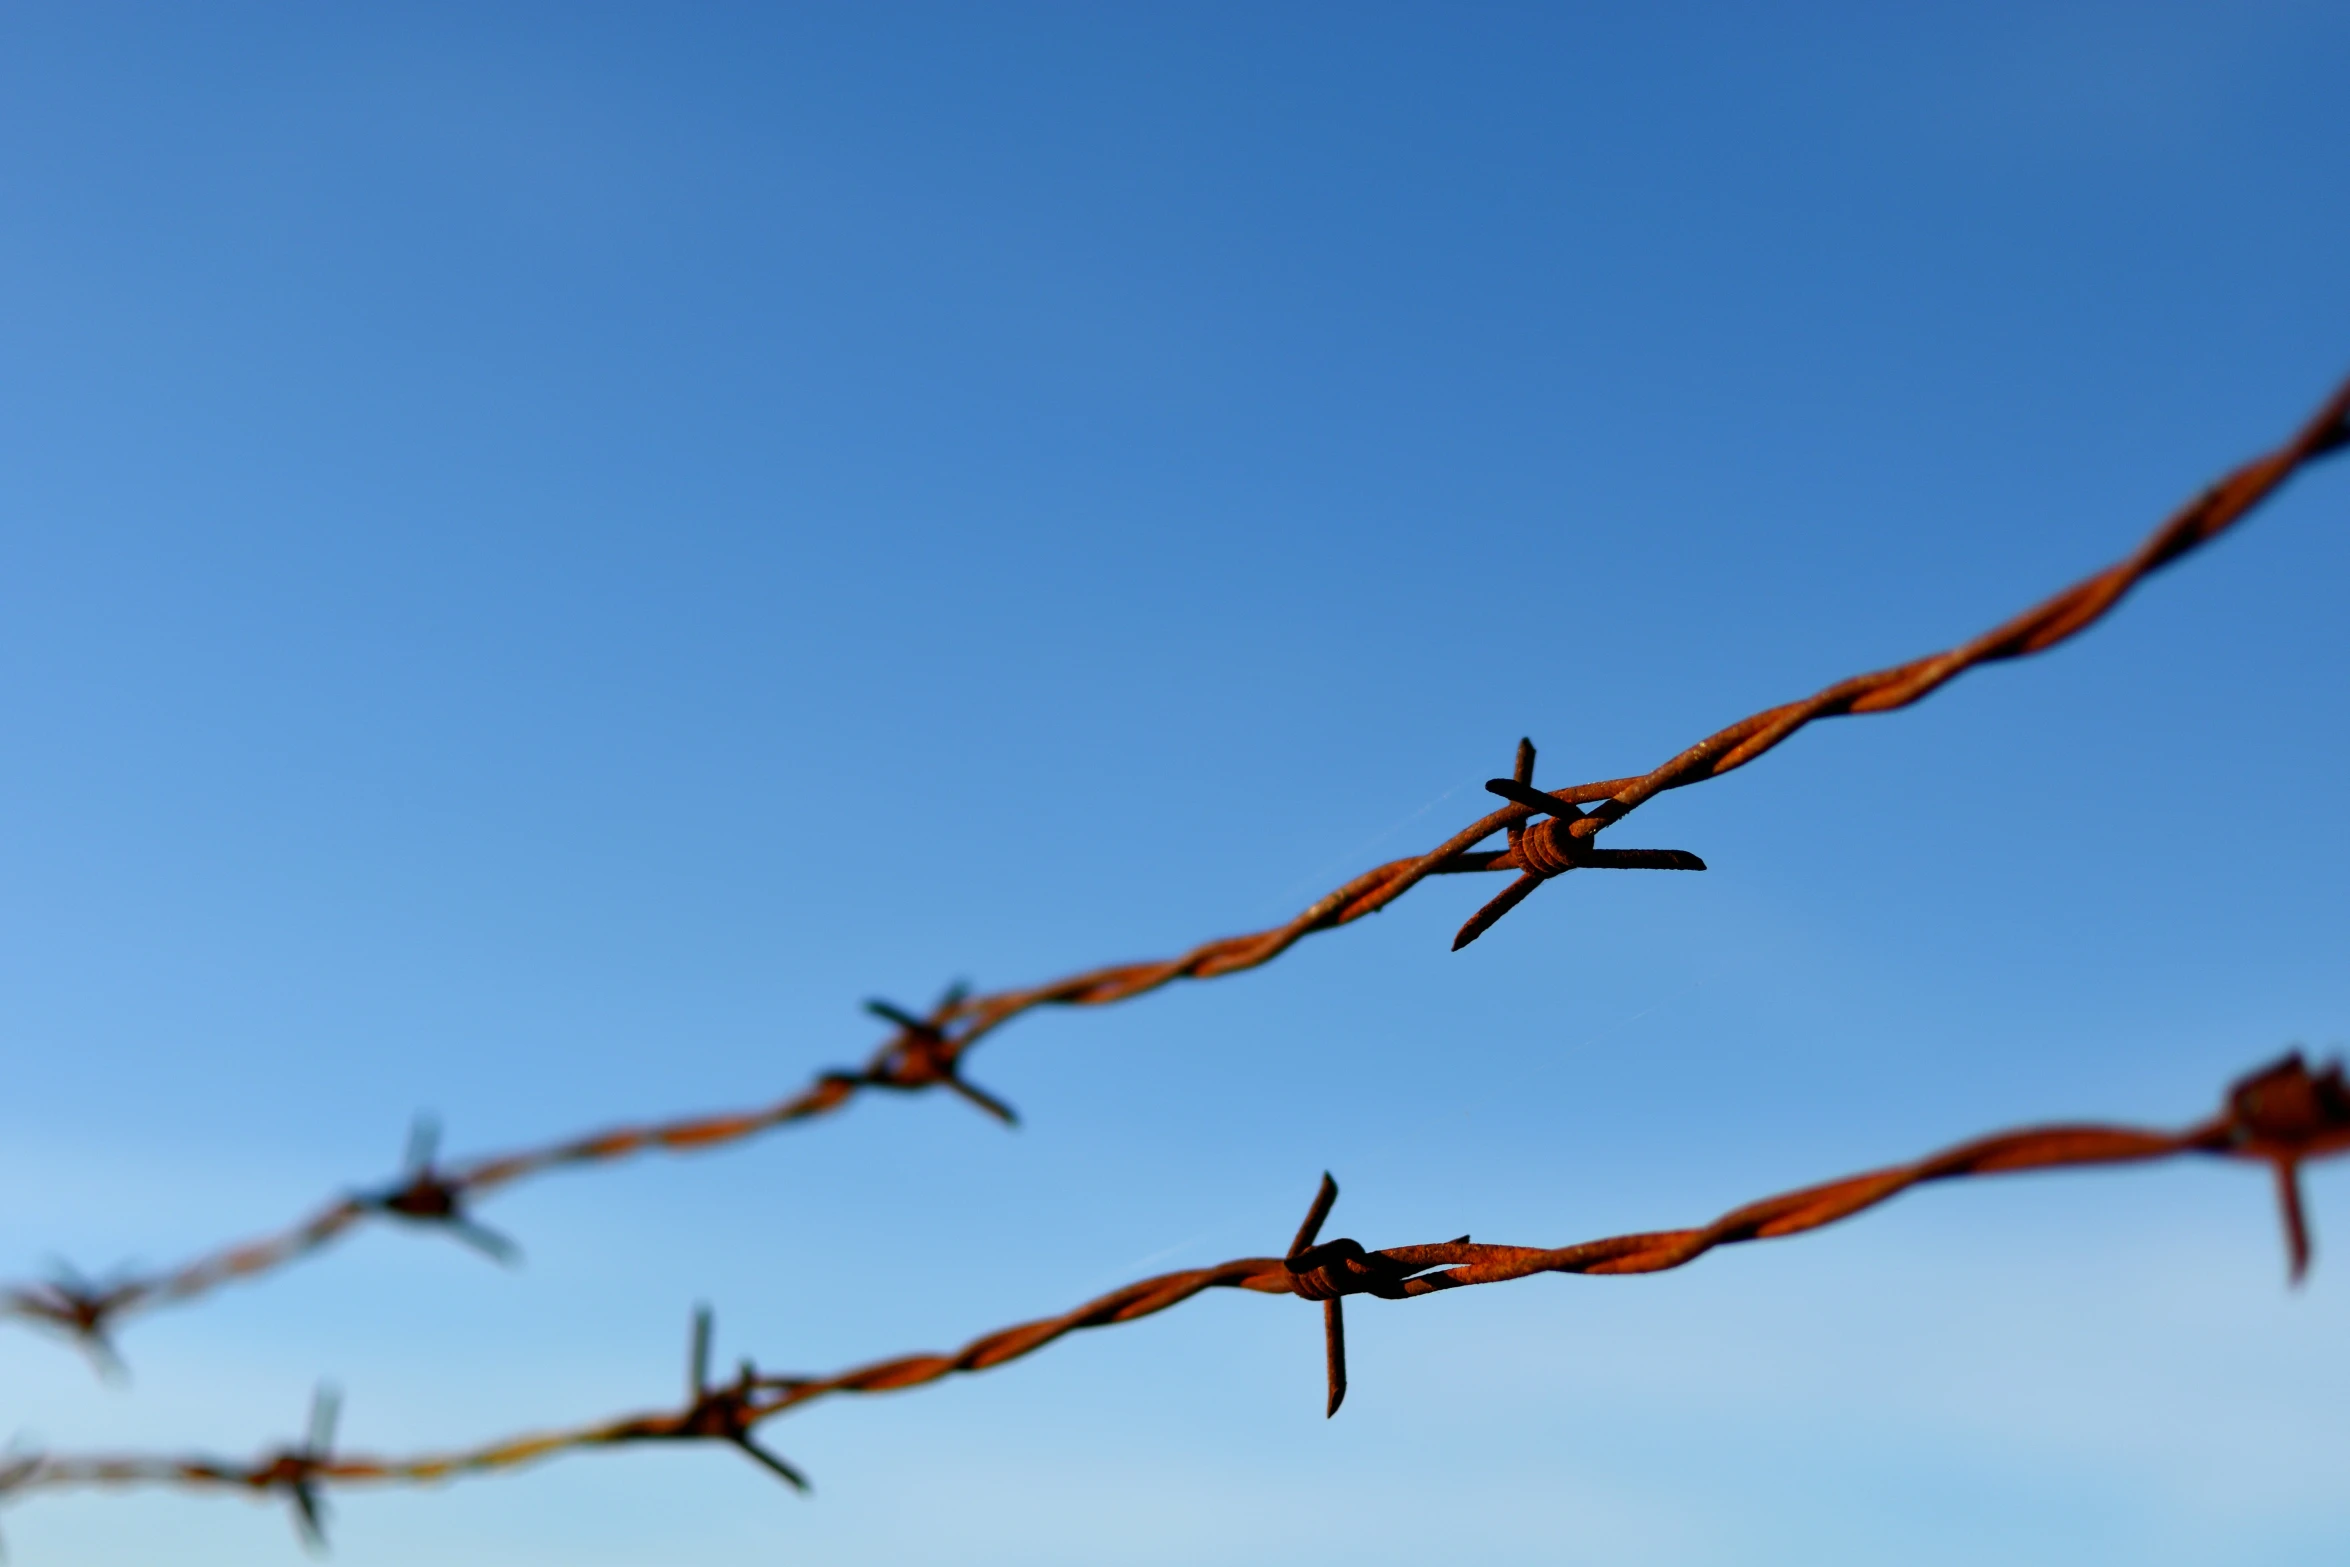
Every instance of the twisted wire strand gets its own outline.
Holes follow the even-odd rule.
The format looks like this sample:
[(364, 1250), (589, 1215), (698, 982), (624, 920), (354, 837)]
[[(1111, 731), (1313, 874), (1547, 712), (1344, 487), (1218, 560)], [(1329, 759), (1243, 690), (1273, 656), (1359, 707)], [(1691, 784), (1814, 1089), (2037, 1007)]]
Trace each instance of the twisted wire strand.
[[(764, 1108), (619, 1127), (442, 1170), (421, 1169), (406, 1186), (331, 1202), (284, 1232), (219, 1250), (172, 1270), (93, 1286), (70, 1276), (0, 1289), (0, 1312), (63, 1330), (109, 1359), (108, 1327), (134, 1312), (193, 1299), (233, 1280), (252, 1278), (314, 1253), (366, 1219), (383, 1216), (446, 1224), (482, 1243), (464, 1210), (466, 1200), (553, 1169), (614, 1161), (652, 1150), (683, 1152), (719, 1147), (839, 1110), (864, 1091), (948, 1089), (1008, 1123), (1016, 1119), (1009, 1107), (962, 1077), (962, 1057), (996, 1029), (1039, 1006), (1101, 1006), (1133, 999), (1180, 979), (1209, 979), (1264, 966), (1306, 937), (1379, 912), (1429, 876), (1515, 869), (1520, 877), (1461, 928), (1455, 948), (1474, 940), (1547, 878), (1575, 864), (1703, 868), (1681, 851), (1614, 851), (1589, 848), (1591, 838), (1661, 792), (1702, 782), (1746, 765), (1821, 718), (1891, 711), (1914, 704), (1970, 668), (2043, 652), (2077, 635), (2109, 613), (2138, 583), (2239, 523), (2303, 467), (2350, 444), (2350, 381), (2344, 381), (2286, 443), (2221, 477), (2167, 519), (2131, 555), (1958, 647), (1836, 683), (1807, 698), (1754, 713), (1687, 748), (1649, 773), (1579, 784), (1537, 795), (1530, 790), (1532, 748), (1521, 745), (1517, 797), (1419, 856), (1393, 860), (1359, 874), (1275, 928), (1206, 942), (1173, 959), (1108, 965), (1038, 986), (972, 996), (953, 990), (925, 1018), (872, 1004), (898, 1026), (862, 1069), (821, 1071), (806, 1089)], [(1477, 845), (1501, 831), (1511, 835), (1508, 850), (1475, 852)], [(1557, 819), (1534, 830), (1523, 824), (1547, 809)]]
[(1235, 1289), (1323, 1302), (1331, 1337), (1332, 1409), (1343, 1392), (1343, 1352), (1334, 1307), (1348, 1294), (1401, 1299), (1549, 1273), (1627, 1275), (1682, 1268), (1718, 1246), (1790, 1236), (1842, 1222), (1921, 1184), (2018, 1172), (2147, 1162), (2197, 1154), (2268, 1163), (2277, 1173), (2295, 1279), (2309, 1256), (2296, 1182), (2301, 1163), (2350, 1152), (2350, 1093), (2339, 1060), (2316, 1072), (2296, 1052), (2232, 1084), (2218, 1114), (2178, 1130), (2065, 1123), (1997, 1133), (1912, 1161), (1761, 1199), (1695, 1228), (1620, 1235), (1552, 1249), (1455, 1240), (1369, 1251), (1350, 1239), (1313, 1244), (1337, 1191), (1329, 1177), (1289, 1255), (1252, 1257), (1145, 1278), (1059, 1314), (987, 1333), (952, 1352), (899, 1356), (819, 1377), (760, 1374), (747, 1361), (734, 1383), (708, 1387), (700, 1367), (707, 1343), (707, 1315), (696, 1325), (692, 1395), (683, 1407), (503, 1439), (472, 1448), (400, 1458), (329, 1454), (321, 1443), (269, 1452), (249, 1463), (211, 1457), (30, 1455), (0, 1473), (0, 1496), (68, 1487), (146, 1485), (288, 1493), (315, 1523), (315, 1505), (301, 1498), (319, 1484), (418, 1484), (511, 1469), (578, 1450), (666, 1441), (718, 1441), (744, 1448), (798, 1486), (798, 1473), (751, 1444), (758, 1424), (819, 1399), (908, 1389), (1020, 1360), (1077, 1331), (1140, 1320), (1215, 1289)]

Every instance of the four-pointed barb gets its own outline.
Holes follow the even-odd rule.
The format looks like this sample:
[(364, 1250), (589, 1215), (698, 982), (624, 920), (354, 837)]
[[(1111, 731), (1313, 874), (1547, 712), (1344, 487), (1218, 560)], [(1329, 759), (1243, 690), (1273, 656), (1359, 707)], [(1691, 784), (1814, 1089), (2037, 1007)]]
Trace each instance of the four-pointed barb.
[(1698, 856), (1682, 850), (1611, 850), (1592, 847), (1591, 838), (1611, 820), (1604, 811), (1591, 813), (1532, 787), (1536, 751), (1530, 739), (1520, 739), (1513, 778), (1487, 780), (1486, 790), (1548, 817), (1545, 821), (1508, 828), (1509, 849), (1486, 863), (1485, 869), (1518, 869), (1522, 874), (1464, 924), (1452, 943), (1455, 951), (1469, 945), (1531, 893), (1542, 881), (1578, 868), (1660, 869), (1701, 871), (1707, 868)]
[(2269, 1066), (2237, 1082), (2230, 1091), (2228, 1107), (2219, 1124), (2218, 1145), (2229, 1153), (2269, 1161), (2273, 1170), (2288, 1250), (2290, 1282), (2297, 1287), (2306, 1277), (2313, 1249), (2298, 1179), (2302, 1161), (2350, 1149), (2350, 1087), (2339, 1059), (2313, 1073), (2298, 1049)]
[[(1324, 1309), (1327, 1385), (1326, 1419), (1335, 1414), (1344, 1400), (1347, 1388), (1342, 1297), (1348, 1294), (1368, 1294), (1389, 1299), (1405, 1298), (1407, 1281), (1431, 1263), (1409, 1261), (1384, 1253), (1367, 1251), (1356, 1241), (1344, 1238), (1317, 1245), (1318, 1235), (1338, 1196), (1337, 1182), (1325, 1171), (1318, 1192), (1284, 1259), (1294, 1295), (1322, 1302)], [(1447, 1246), (1465, 1246), (1471, 1237), (1464, 1235)]]
[(316, 1484), (319, 1471), (328, 1463), (339, 1406), (339, 1394), (331, 1385), (322, 1383), (315, 1389), (307, 1432), (300, 1446), (283, 1449), (242, 1476), (245, 1484), (257, 1492), (280, 1488), (288, 1494), (297, 1533), (305, 1547), (315, 1553), (325, 1550), (324, 1511)]
[(874, 1087), (904, 1090), (943, 1086), (1007, 1125), (1018, 1125), (1018, 1115), (1006, 1104), (966, 1080), (959, 1074), (962, 1043), (947, 1032), (969, 989), (960, 983), (949, 987), (927, 1017), (917, 1017), (887, 1001), (876, 999), (865, 1002), (866, 1011), (896, 1026), (900, 1032), (877, 1051), (859, 1081)]
[(762, 1413), (753, 1397), (762, 1385), (754, 1364), (747, 1358), (741, 1361), (734, 1382), (712, 1386), (707, 1377), (713, 1314), (707, 1306), (696, 1307), (689, 1353), (689, 1403), (684, 1413), (662, 1428), (634, 1433), (639, 1440), (717, 1440), (729, 1443), (800, 1492), (811, 1489), (808, 1480), (788, 1462), (758, 1445), (751, 1432)]
[(124, 1367), (107, 1331), (113, 1317), (146, 1295), (149, 1286), (133, 1277), (120, 1275), (108, 1282), (93, 1281), (63, 1259), (54, 1259), (50, 1278), (40, 1284), (13, 1288), (6, 1296), (7, 1310), (64, 1331), (84, 1351), (103, 1378), (122, 1376)]
[(502, 1264), (513, 1265), (520, 1250), (512, 1240), (472, 1219), (464, 1210), (465, 1183), (436, 1166), (440, 1130), (437, 1118), (423, 1112), (413, 1121), (403, 1163), (403, 1178), (398, 1185), (357, 1198), (363, 1207), (414, 1222), (438, 1225), (463, 1242)]

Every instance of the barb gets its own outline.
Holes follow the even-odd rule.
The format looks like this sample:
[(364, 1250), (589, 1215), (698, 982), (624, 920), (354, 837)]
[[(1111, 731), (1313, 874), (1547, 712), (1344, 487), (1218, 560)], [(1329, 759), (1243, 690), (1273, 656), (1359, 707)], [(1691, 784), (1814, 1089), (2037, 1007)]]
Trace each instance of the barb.
[(710, 1317), (705, 1307), (696, 1312), (684, 1407), (411, 1458), (330, 1457), (319, 1421), (306, 1445), (246, 1465), (210, 1458), (31, 1455), (0, 1474), (0, 1496), (67, 1487), (157, 1484), (289, 1494), (310, 1538), (318, 1521), (314, 1488), (322, 1484), (427, 1483), (513, 1468), (572, 1451), (653, 1442), (712, 1441), (734, 1446), (799, 1490), (808, 1484), (800, 1472), (752, 1443), (757, 1424), (824, 1397), (897, 1391), (998, 1366), (1036, 1352), (1070, 1333), (1154, 1316), (1211, 1289), (1238, 1289), (1323, 1303), (1329, 1392), (1326, 1412), (1334, 1414), (1346, 1390), (1341, 1301), (1352, 1294), (1399, 1300), (1548, 1273), (1617, 1275), (1651, 1273), (1687, 1266), (1715, 1247), (1794, 1235), (1842, 1221), (1929, 1182), (2056, 1168), (2148, 1162), (2192, 1153), (2264, 1162), (2277, 1171), (2293, 1280), (2302, 1278), (2310, 1250), (2296, 1183), (2301, 1163), (2350, 1151), (2350, 1091), (2339, 1060), (2314, 1073), (2297, 1051), (2233, 1084), (2219, 1113), (2175, 1132), (2100, 1125), (2050, 1125), (1990, 1135), (1915, 1161), (1765, 1198), (1696, 1228), (1622, 1235), (1550, 1249), (1475, 1243), (1469, 1238), (1371, 1251), (1352, 1239), (1317, 1242), (1339, 1190), (1327, 1173), (1289, 1251), (1283, 1257), (1254, 1257), (1143, 1279), (1064, 1313), (986, 1334), (952, 1353), (905, 1355), (821, 1377), (761, 1375), (747, 1359), (732, 1382), (712, 1387), (707, 1376)]
[[(1957, 648), (1837, 683), (1801, 701), (1766, 709), (1710, 735), (1646, 774), (1538, 791), (1533, 786), (1534, 747), (1522, 739), (1513, 777), (1487, 783), (1506, 803), (1424, 854), (1367, 870), (1274, 929), (1207, 942), (1172, 960), (1110, 965), (1036, 987), (974, 996), (958, 985), (921, 1017), (880, 1000), (866, 1006), (897, 1029), (860, 1070), (823, 1071), (801, 1092), (764, 1108), (613, 1129), (441, 1171), (433, 1166), (431, 1137), (412, 1144), (407, 1180), (386, 1191), (340, 1199), (278, 1235), (222, 1250), (162, 1275), (126, 1278), (99, 1289), (68, 1273), (0, 1290), (0, 1312), (62, 1330), (104, 1365), (114, 1362), (108, 1329), (135, 1311), (193, 1298), (232, 1280), (255, 1276), (315, 1252), (370, 1215), (434, 1224), (503, 1262), (516, 1255), (512, 1242), (472, 1221), (465, 1204), (503, 1185), (558, 1168), (613, 1161), (656, 1149), (683, 1152), (718, 1147), (838, 1110), (863, 1091), (946, 1089), (1010, 1126), (1018, 1121), (1011, 1107), (962, 1077), (962, 1057), (995, 1029), (1039, 1006), (1103, 1006), (1136, 998), (1181, 978), (1210, 979), (1266, 965), (1305, 937), (1379, 912), (1429, 876), (1516, 870), (1517, 878), (1460, 927), (1454, 950), (1472, 942), (1546, 881), (1585, 868), (1704, 870), (1704, 861), (1686, 851), (1601, 849), (1591, 840), (1657, 794), (1714, 778), (1753, 761), (1816, 719), (1906, 708), (1975, 666), (2047, 651), (2103, 618), (2140, 581), (2237, 524), (2303, 467), (2350, 444), (2350, 382), (2344, 382), (2287, 443), (2227, 474), (2180, 509), (2125, 559)], [(1504, 850), (1476, 849), (1496, 833), (1507, 834)]]

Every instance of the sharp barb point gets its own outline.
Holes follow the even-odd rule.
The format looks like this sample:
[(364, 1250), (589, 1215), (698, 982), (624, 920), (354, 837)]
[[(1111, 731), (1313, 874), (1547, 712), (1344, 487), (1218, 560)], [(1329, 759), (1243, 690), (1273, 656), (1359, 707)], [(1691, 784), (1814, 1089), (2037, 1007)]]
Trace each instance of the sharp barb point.
[(906, 1030), (918, 1033), (929, 1031), (929, 1024), (887, 1001), (873, 999), (866, 1002), (864, 1006), (867, 1012)]
[(324, 1554), (328, 1547), (320, 1504), (314, 1488), (308, 1482), (297, 1482), (289, 1488), (294, 1511), (296, 1532), (305, 1550), (312, 1554)]
[(2298, 1287), (2304, 1283), (2309, 1267), (2313, 1249), (2308, 1230), (2297, 1162), (2281, 1158), (2274, 1165), (2277, 1193), (2287, 1244), (2290, 1286)]
[(501, 1233), (459, 1214), (444, 1221), (450, 1231), (460, 1242), (481, 1253), (502, 1266), (513, 1267), (520, 1263), (520, 1248), (515, 1242)]
[(1487, 791), (1538, 812), (1571, 821), (1585, 814), (1580, 807), (1535, 788), (1531, 784), (1514, 779), (1488, 779), (1485, 785)]
[(1527, 871), (1486, 904), (1463, 925), (1452, 942), (1452, 950), (1457, 952), (1475, 941), (1528, 896), (1544, 878)]
[(332, 1383), (321, 1383), (314, 1392), (309, 1429), (305, 1451), (312, 1458), (322, 1458), (331, 1450), (335, 1429), (339, 1416), (340, 1392)]
[(404, 1155), (404, 1168), (412, 1174), (431, 1170), (436, 1159), (441, 1131), (438, 1119), (430, 1110), (418, 1112), (412, 1121)]
[(791, 1464), (760, 1446), (748, 1434), (733, 1437), (734, 1444), (748, 1456), (775, 1474), (802, 1494), (807, 1494), (812, 1488), (806, 1477)]
[(1316, 1194), (1286, 1256), (1294, 1257), (1313, 1246), (1339, 1194), (1339, 1188), (1332, 1175), (1325, 1170)]
[(696, 1306), (691, 1332), (689, 1355), (689, 1388), (691, 1397), (698, 1400), (708, 1388), (708, 1363), (712, 1326), (712, 1314), (709, 1306), (704, 1304)]
[(1325, 1415), (1326, 1420), (1334, 1416), (1345, 1399), (1347, 1387), (1344, 1333), (1343, 1303), (1339, 1298), (1324, 1301), (1326, 1356), (1328, 1391)]
[(1017, 1128), (1019, 1124), (1017, 1113), (1007, 1104), (955, 1075), (950, 1074), (941, 1079), (948, 1088), (984, 1112), (998, 1119), (1009, 1127)]

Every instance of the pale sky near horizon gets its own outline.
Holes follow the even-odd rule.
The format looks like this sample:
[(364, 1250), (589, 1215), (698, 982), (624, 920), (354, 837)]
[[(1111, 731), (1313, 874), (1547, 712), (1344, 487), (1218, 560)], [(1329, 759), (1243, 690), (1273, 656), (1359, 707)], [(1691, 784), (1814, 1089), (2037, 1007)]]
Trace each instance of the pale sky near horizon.
[[(173, 1262), (390, 1175), (413, 1113), (437, 1113), (458, 1158), (637, 1119), (767, 1103), (880, 1041), (862, 1001), (1018, 985), (1264, 925), (1479, 816), (1523, 733), (1548, 784), (1641, 771), (1742, 713), (1964, 638), (2122, 554), (2199, 485), (2284, 436), (2350, 367), (2350, 14), (2329, 6), (1677, 7), (149, 7), (88, 4), (0, 17), (0, 1279)], [(969, 1063), (1024, 1119), (1009, 1133), (948, 1096), (885, 1097), (737, 1148), (546, 1176), (481, 1208), (526, 1254), (509, 1272), (428, 1234), (373, 1227), (285, 1273), (126, 1325), (116, 1386), (51, 1339), (0, 1323), (0, 1438), (31, 1449), (255, 1452), (296, 1435), (313, 1384), (337, 1384), (350, 1449), (432, 1449), (675, 1402), (694, 1304), (715, 1305), (720, 1359), (807, 1373), (961, 1342), (1149, 1273), (1282, 1249), (1325, 1168), (1345, 1186), (1327, 1235), (1543, 1243), (1700, 1222), (1744, 1200), (2038, 1119), (2186, 1123), (2284, 1049), (2348, 1043), (2350, 461), (2334, 463), (2054, 654), (1973, 674), (1908, 713), (1823, 723), (1741, 773), (1652, 802), (1610, 839), (1701, 853), (1705, 876), (1577, 873), (1457, 955), (1450, 934), (1496, 884), (1446, 879), (1250, 974), (1008, 1024)], [(2290, 1291), (2263, 1171), (2192, 1165), (1947, 1185), (1818, 1235), (1732, 1249), (1652, 1279), (1543, 1279), (1349, 1311), (1352, 1393), (1323, 1421), (1318, 1313), (1296, 1301), (1218, 1294), (947, 1385), (807, 1409), (764, 1433), (816, 1482), (802, 1499), (723, 1450), (604, 1452), (436, 1489), (334, 1495), (334, 1561), (374, 1564), (1423, 1562), (2336, 1564), (2350, 1554), (2350, 1178), (2314, 1171), (2315, 1275)], [(162, 1492), (27, 1497), (0, 1509), (13, 1563), (299, 1561), (282, 1504)]]

